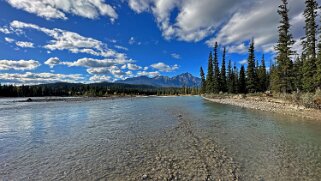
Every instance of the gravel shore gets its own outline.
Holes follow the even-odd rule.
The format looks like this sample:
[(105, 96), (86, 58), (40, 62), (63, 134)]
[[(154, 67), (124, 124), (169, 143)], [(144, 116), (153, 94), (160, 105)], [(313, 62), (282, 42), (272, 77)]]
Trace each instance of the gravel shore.
[(273, 98), (269, 97), (261, 97), (257, 96), (249, 97), (238, 95), (234, 95), (236, 96), (214, 96), (216, 97), (203, 96), (203, 98), (209, 101), (218, 103), (222, 104), (226, 104), (246, 108), (258, 110), (278, 113), (280, 114), (293, 116), (300, 117), (304, 119), (315, 120), (321, 121), (321, 110), (311, 109), (303, 107), (305, 106), (296, 105), (286, 101)]

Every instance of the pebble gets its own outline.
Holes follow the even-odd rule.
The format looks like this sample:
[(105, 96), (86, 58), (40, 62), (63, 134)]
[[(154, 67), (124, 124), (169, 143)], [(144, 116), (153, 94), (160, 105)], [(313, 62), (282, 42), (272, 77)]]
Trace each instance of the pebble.
[(148, 177), (148, 175), (144, 174), (142, 177), (143, 180), (146, 180)]

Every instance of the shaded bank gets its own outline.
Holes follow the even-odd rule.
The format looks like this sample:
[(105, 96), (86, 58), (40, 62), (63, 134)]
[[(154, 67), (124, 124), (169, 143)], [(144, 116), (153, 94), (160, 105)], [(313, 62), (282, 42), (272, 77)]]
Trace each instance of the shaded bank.
[(236, 95), (232, 96), (218, 95), (203, 95), (202, 97), (207, 100), (210, 101), (223, 104), (227, 104), (240, 107), (258, 110), (278, 113), (281, 114), (300, 117), (308, 119), (321, 121), (321, 110), (314, 109), (310, 108), (307, 108), (301, 105), (292, 103), (292, 102), (274, 98), (270, 97), (252, 96)]

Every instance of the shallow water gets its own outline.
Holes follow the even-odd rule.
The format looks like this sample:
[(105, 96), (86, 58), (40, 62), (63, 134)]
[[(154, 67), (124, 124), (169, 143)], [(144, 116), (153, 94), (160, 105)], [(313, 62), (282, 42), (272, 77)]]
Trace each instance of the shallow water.
[[(154, 98), (141, 98), (87, 101), (18, 103), (8, 99), (0, 101), (0, 180), (94, 180), (98, 179), (117, 180), (137, 180), (145, 174), (152, 180), (168, 175), (172, 178), (203, 180), (207, 178), (228, 178), (223, 176), (236, 173), (241, 180), (321, 180), (321, 123), (304, 120), (298, 118), (251, 110), (208, 102), (199, 97), (178, 97)], [(237, 166), (236, 172), (230, 163), (225, 164), (228, 156)], [(215, 154), (227, 154), (222, 158), (216, 158)], [(228, 174), (224, 169), (233, 170)], [(219, 172), (212, 171), (216, 169), (223, 170)]]

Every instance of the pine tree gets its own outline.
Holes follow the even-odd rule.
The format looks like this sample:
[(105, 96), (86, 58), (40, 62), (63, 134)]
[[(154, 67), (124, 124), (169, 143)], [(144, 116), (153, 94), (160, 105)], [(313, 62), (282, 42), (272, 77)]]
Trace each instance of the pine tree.
[(294, 87), (296, 91), (302, 90), (303, 87), (302, 86), (303, 72), (302, 74), (303, 63), (302, 59), (299, 57), (298, 56), (295, 62), (294, 61), (293, 70), (293, 74), (295, 78), (293, 84), (294, 82)]
[(261, 66), (258, 66), (258, 79), (259, 85), (258, 90), (262, 92), (263, 92), (267, 90), (267, 75), (265, 63), (264, 55), (262, 55)]
[(228, 69), (227, 76), (227, 89), (228, 93), (233, 93), (233, 73), (232, 68), (231, 61), (230, 59), (228, 63), (228, 67), (227, 71)]
[(226, 63), (225, 65), (226, 59), (226, 48), (224, 47), (222, 60), (221, 75), (221, 91), (226, 92), (227, 92), (227, 85), (226, 70)]
[(214, 86), (213, 79), (213, 74), (214, 76), (213, 69), (213, 63), (212, 52), (210, 52), (208, 62), (208, 69), (206, 79), (206, 93), (213, 93), (214, 91), (213, 84)]
[(240, 70), (239, 77), (238, 92), (244, 94), (246, 93), (246, 83), (245, 70), (244, 65), (242, 65)]
[(201, 83), (201, 88), (200, 93), (203, 94), (206, 92), (206, 83), (205, 76), (202, 66), (200, 69)]
[(321, 26), (319, 29), (319, 35), (320, 33), (319, 39), (318, 46), (317, 44), (318, 50), (316, 63), (316, 67), (317, 69), (315, 78), (316, 88), (321, 88)]
[(255, 65), (255, 52), (254, 43), (254, 39), (252, 39), (249, 49), (248, 63), (247, 76), (247, 90), (251, 93), (253, 93), (257, 91), (257, 77)]
[(289, 12), (288, 8), (288, 4), (287, 0), (282, 0), (282, 4), (279, 6), (278, 13), (281, 17), (281, 19), (279, 27), (278, 26), (279, 36), (278, 41), (276, 46), (275, 49), (277, 52), (277, 65), (274, 70), (273, 75), (273, 84), (279, 84), (277, 85), (272, 85), (274, 91), (286, 93), (287, 92), (291, 92), (293, 88), (293, 83), (292, 66), (293, 64), (291, 59), (290, 56), (293, 55), (293, 51), (291, 50), (292, 46), (294, 43), (290, 29), (291, 26), (289, 22), (288, 12)]
[(316, 1), (314, 0), (306, 0), (305, 3), (306, 4), (306, 8), (304, 12), (305, 22), (305, 30), (306, 34), (305, 41), (303, 41), (303, 89), (306, 91), (314, 91), (316, 86), (314, 76), (315, 76), (317, 72), (316, 63), (316, 39), (317, 27), (316, 20), (318, 5)]
[(239, 91), (238, 86), (239, 88), (239, 83), (238, 79), (239, 81), (238, 73), (239, 75), (237, 67), (234, 65), (234, 69), (233, 70), (234, 74), (233, 79), (233, 93), (238, 93)]
[(218, 62), (218, 45), (216, 41), (214, 48), (214, 57), (213, 62), (214, 70), (213, 85), (214, 93), (219, 93), (220, 91), (220, 72)]

